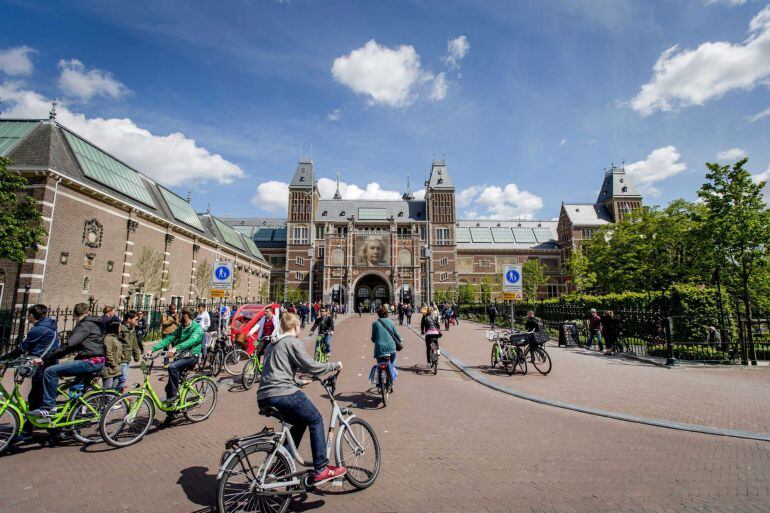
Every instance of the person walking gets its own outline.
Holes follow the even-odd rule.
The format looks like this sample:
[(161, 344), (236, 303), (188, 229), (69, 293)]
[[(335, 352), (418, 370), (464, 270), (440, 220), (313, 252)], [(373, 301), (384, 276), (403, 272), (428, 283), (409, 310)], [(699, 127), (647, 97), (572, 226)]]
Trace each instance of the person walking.
[(589, 321), (589, 337), (586, 345), (586, 349), (591, 349), (594, 339), (596, 339), (598, 345), (599, 351), (603, 351), (604, 349), (602, 338), (602, 324), (601, 317), (598, 315), (597, 310), (592, 308), (590, 312)]
[(118, 391), (123, 392), (128, 378), (128, 371), (131, 360), (138, 363), (141, 359), (142, 349), (138, 342), (138, 338), (136, 329), (138, 325), (138, 312), (132, 311), (127, 312), (124, 316), (124, 320), (120, 330), (119, 338), (122, 346), (122, 357), (120, 365), (121, 371), (121, 375), (118, 381), (117, 386)]
[(498, 314), (497, 310), (495, 305), (490, 301), (486, 308), (486, 312), (488, 316), (490, 326), (490, 330), (495, 330), (495, 321)]
[(404, 304), (402, 303), (398, 303), (397, 311), (398, 315), (399, 325), (403, 325), (405, 311), (404, 313)]
[(122, 345), (119, 339), (121, 323), (112, 319), (105, 327), (104, 343), (106, 360), (103, 368), (101, 372), (102, 381), (102, 385), (104, 389), (119, 391), (118, 385), (121, 375)]
[(137, 311), (135, 333), (136, 331), (137, 342), (142, 353), (144, 352), (143, 340), (148, 330), (148, 325), (147, 321), (144, 317), (144, 312), (141, 310)]
[(179, 317), (176, 310), (176, 306), (173, 302), (169, 306), (167, 311), (162, 315), (161, 322), (161, 332), (164, 337), (171, 334), (175, 332), (179, 326)]
[(614, 311), (609, 310), (604, 313), (602, 319), (603, 337), (606, 344), (606, 349), (605, 354), (612, 354), (618, 352), (620, 352), (619, 337), (620, 336), (618, 319), (614, 316)]
[(411, 319), (414, 311), (412, 305), (408, 303), (407, 303), (404, 308), (404, 312), (406, 319), (406, 324), (409, 325), (411, 324)]

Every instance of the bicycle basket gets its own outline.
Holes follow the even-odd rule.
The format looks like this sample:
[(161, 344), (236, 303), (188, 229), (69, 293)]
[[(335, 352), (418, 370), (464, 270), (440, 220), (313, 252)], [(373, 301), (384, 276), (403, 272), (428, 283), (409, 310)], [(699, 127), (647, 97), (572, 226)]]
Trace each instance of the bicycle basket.
[(491, 342), (492, 342), (499, 339), (499, 333), (493, 330), (488, 330), (486, 336), (487, 340)]

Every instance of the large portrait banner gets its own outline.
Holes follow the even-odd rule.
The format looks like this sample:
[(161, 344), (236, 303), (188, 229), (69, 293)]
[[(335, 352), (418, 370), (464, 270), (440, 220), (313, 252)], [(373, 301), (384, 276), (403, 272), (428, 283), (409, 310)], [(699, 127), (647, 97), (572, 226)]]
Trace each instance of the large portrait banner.
[(390, 265), (390, 236), (378, 234), (376, 235), (357, 235), (355, 243), (355, 264), (358, 266), (364, 266), (373, 267), (377, 266), (386, 267)]

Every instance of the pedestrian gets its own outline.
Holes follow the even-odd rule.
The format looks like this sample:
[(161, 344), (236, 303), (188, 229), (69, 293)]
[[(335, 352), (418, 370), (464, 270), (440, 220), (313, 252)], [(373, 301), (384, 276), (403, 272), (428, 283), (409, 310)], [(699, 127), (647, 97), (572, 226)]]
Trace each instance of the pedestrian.
[(104, 346), (106, 355), (106, 361), (101, 371), (102, 383), (103, 388), (106, 389), (119, 391), (118, 386), (121, 374), (121, 363), (123, 354), (122, 345), (119, 339), (121, 323), (113, 320), (108, 323), (105, 327)]
[(614, 312), (610, 310), (604, 312), (602, 319), (602, 331), (607, 350), (606, 349), (605, 354), (611, 354), (621, 351), (619, 340), (620, 335), (619, 330), (619, 319), (615, 317)]
[(597, 341), (599, 352), (604, 350), (601, 332), (602, 330), (602, 326), (601, 317), (598, 315), (597, 310), (592, 308), (590, 312), (589, 321), (589, 337), (586, 345), (586, 349), (590, 349), (595, 338)]
[(495, 321), (498, 314), (497, 310), (495, 305), (490, 301), (486, 308), (486, 312), (488, 316), (490, 326), (490, 330), (495, 330)]
[(459, 307), (457, 303), (453, 303), (452, 305), (453, 315), (454, 324), (459, 325)]
[(136, 321), (136, 325), (135, 329), (137, 338), (137, 342), (142, 353), (144, 352), (143, 340), (148, 330), (148, 325), (147, 321), (144, 317), (144, 312), (140, 309), (137, 313)]
[(167, 311), (162, 315), (161, 322), (161, 332), (164, 337), (175, 332), (179, 325), (179, 317), (176, 310), (176, 306), (173, 302), (169, 306)]
[(715, 326), (708, 326), (708, 341), (709, 345), (715, 349), (719, 349), (719, 346), (721, 346), (721, 336), (719, 332)]
[(407, 303), (405, 306), (404, 311), (405, 316), (407, 325), (411, 325), (411, 320), (413, 313), (413, 309), (411, 305), (412, 304)]
[(534, 316), (534, 311), (530, 310), (527, 313), (525, 324), (525, 330), (531, 332), (537, 332), (541, 331), (541, 321)]
[(445, 324), (445, 331), (449, 331), (450, 324), (453, 316), (453, 311), (451, 307), (447, 304), (446, 304), (444, 309), (443, 312), (443, 316)]
[(118, 381), (117, 388), (119, 392), (123, 393), (128, 377), (128, 371), (131, 360), (138, 363), (141, 359), (142, 351), (138, 342), (138, 338), (136, 329), (138, 325), (138, 312), (132, 311), (126, 312), (120, 331), (119, 339), (122, 346), (122, 357), (120, 365), (121, 371), (121, 375)]
[(103, 330), (106, 330), (107, 325), (115, 321), (119, 321), (117, 315), (113, 306), (106, 306), (102, 309), (103, 313), (101, 318), (101, 322), (103, 326)]

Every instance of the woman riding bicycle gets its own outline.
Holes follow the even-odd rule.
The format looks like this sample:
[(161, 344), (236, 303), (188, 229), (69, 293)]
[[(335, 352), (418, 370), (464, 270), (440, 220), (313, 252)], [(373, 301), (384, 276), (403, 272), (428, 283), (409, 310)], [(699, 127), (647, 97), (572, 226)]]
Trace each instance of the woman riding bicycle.
[(434, 314), (434, 310), (432, 306), (427, 309), (425, 316), (424, 314), (421, 321), (421, 334), (425, 335), (426, 350), (427, 366), (431, 367), (431, 343), (434, 341), (438, 350), (438, 339), (441, 337), (440, 322)]
[(342, 363), (317, 363), (308, 355), (299, 339), (300, 331), (300, 321), (297, 315), (286, 312), (280, 322), (282, 334), (269, 343), (257, 397), (259, 408), (273, 407), (277, 409), (285, 421), (292, 425), (291, 433), (294, 443), (298, 447), (306, 428), (309, 427), (313, 464), (315, 471), (312, 481), (315, 485), (343, 476), (347, 471), (345, 467), (330, 466), (326, 455), (325, 436), (322, 416), (312, 402), (299, 388), (295, 375), (298, 370), (317, 376), (342, 368)]
[[(394, 324), (388, 317), (388, 310), (382, 306), (377, 309), (378, 320), (372, 323), (372, 329), (371, 340), (374, 345), (374, 357), (379, 364), (389, 360), (390, 364), (391, 378), (395, 380), (395, 371), (397, 343), (402, 343), (402, 340), (396, 329)], [(373, 381), (374, 371), (374, 367), (370, 375), (370, 381)]]

